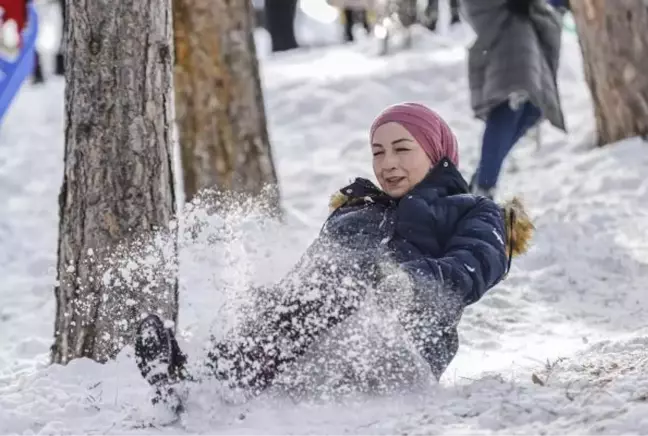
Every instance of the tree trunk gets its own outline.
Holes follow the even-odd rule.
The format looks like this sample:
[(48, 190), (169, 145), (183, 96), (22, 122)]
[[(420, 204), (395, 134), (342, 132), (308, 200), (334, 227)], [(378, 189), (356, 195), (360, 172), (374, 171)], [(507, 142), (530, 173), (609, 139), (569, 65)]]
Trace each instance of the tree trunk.
[(173, 106), (173, 65), (171, 0), (67, 0), (65, 47), (66, 109), (64, 178), (59, 198), (58, 284), (55, 290), (57, 303), (52, 362), (65, 364), (73, 358), (86, 357), (102, 362), (112, 357), (131, 339), (133, 323), (145, 312), (154, 311), (166, 319), (177, 321), (177, 284), (174, 272), (176, 241), (171, 221), (175, 211), (172, 170)]
[(285, 51), (297, 48), (298, 44), (296, 40), (294, 29), (294, 21), (296, 13), (297, 4), (297, 0), (265, 0), (265, 26), (271, 36), (272, 52), (278, 52)]
[(263, 99), (253, 34), (254, 19), (251, 1), (201, 0), (174, 0), (174, 24), (176, 51), (175, 84), (177, 121), (182, 154), (184, 189), (188, 201), (202, 188), (214, 188), (220, 191), (231, 191), (255, 195), (262, 193), (265, 185), (276, 185), (277, 181), (269, 143)]
[(648, 53), (648, 9), (644, 0), (581, 0), (570, 2), (576, 24), (583, 56), (585, 76), (593, 97), (599, 145), (607, 144), (629, 137), (648, 134)]

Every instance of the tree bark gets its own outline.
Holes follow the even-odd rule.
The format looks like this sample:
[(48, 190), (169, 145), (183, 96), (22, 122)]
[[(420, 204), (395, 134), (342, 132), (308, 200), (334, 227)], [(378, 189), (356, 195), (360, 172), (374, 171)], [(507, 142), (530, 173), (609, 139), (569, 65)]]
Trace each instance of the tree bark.
[[(65, 62), (65, 152), (64, 177), (59, 199), (58, 283), (55, 292), (57, 302), (54, 341), (51, 358), (54, 363), (66, 363), (74, 358), (87, 357), (102, 362), (112, 357), (131, 340), (133, 324), (143, 312), (155, 312), (172, 321), (177, 321), (177, 284), (174, 271), (176, 243), (171, 221), (175, 212), (172, 170), (173, 106), (173, 55), (171, 0), (68, 0), (66, 13)], [(152, 265), (147, 271), (137, 267), (140, 256), (139, 265)], [(114, 258), (115, 252), (132, 258)]]
[(648, 9), (644, 0), (582, 0), (570, 2), (578, 32), (583, 58), (585, 76), (593, 98), (599, 145), (604, 145), (629, 137), (648, 134), (648, 53)]
[(174, 0), (174, 25), (176, 49), (175, 83), (177, 119), (182, 155), (183, 176), (186, 199), (190, 199), (205, 188), (256, 195), (263, 193), (265, 185), (277, 185), (277, 180), (266, 125), (266, 118), (255, 46), (253, 38), (254, 19), (251, 1), (201, 0)]

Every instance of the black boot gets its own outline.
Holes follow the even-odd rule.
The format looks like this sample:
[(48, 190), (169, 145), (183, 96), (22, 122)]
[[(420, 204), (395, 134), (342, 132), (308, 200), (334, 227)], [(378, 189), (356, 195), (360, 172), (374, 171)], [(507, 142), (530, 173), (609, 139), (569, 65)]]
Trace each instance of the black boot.
[(135, 353), (137, 365), (142, 375), (157, 391), (152, 403), (164, 402), (176, 413), (182, 410), (181, 402), (172, 385), (188, 378), (185, 367), (186, 357), (181, 351), (171, 329), (165, 327), (161, 319), (155, 315), (150, 315), (141, 321), (136, 332)]

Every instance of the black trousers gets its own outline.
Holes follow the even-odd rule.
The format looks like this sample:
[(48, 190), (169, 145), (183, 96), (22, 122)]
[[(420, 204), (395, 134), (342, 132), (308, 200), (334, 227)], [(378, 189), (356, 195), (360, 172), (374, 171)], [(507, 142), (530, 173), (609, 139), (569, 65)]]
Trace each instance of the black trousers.
[[(256, 316), (250, 318), (238, 332), (234, 332), (226, 340), (215, 342), (208, 355), (206, 366), (217, 379), (229, 381), (232, 387), (241, 388), (253, 394), (258, 394), (270, 385), (286, 366), (302, 355), (324, 333), (348, 319), (361, 307), (370, 288), (360, 281), (342, 286), (338, 279), (337, 286), (326, 286), (325, 290), (312, 286), (294, 288), (286, 295), (274, 301), (270, 298), (264, 298), (265, 309)], [(429, 364), (434, 377), (440, 378), (458, 350), (458, 337), (456, 328), (464, 307), (450, 300), (442, 292), (433, 298), (427, 293), (421, 298), (413, 298), (399, 313), (398, 320), (419, 352)]]
[(297, 4), (297, 0), (265, 0), (264, 12), (265, 14), (265, 25), (271, 37), (272, 51), (277, 52), (293, 49), (298, 47), (294, 30), (294, 21), (296, 13)]
[[(428, 4), (426, 10), (429, 17), (438, 18), (439, 0), (428, 0)], [(450, 0), (450, 4), (451, 14), (454, 17), (458, 16), (459, 12), (459, 0)]]
[(343, 10), (344, 18), (344, 37), (345, 41), (354, 41), (353, 31), (353, 27), (355, 23), (361, 23), (365, 29), (366, 32), (370, 32), (370, 26), (368, 22), (367, 12), (363, 10), (363, 11), (354, 10), (354, 9), (347, 8)]

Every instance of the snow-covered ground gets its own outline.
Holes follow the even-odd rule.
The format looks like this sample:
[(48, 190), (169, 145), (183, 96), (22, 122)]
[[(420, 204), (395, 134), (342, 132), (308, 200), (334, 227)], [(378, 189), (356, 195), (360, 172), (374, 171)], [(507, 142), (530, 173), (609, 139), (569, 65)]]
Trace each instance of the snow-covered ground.
[[(139, 375), (128, 348), (106, 366), (80, 359), (64, 367), (46, 365), (53, 332), (58, 190), (62, 178), (63, 128), (63, 81), (53, 77), (43, 86), (24, 86), (0, 130), (0, 275), (0, 434), (153, 434), (157, 433), (256, 434), (303, 433), (420, 434), (502, 434), (643, 433), (648, 429), (648, 292), (648, 192), (646, 144), (636, 138), (601, 149), (594, 148), (592, 106), (582, 74), (578, 44), (574, 35), (566, 32), (559, 81), (569, 128), (569, 136), (543, 124), (541, 149), (529, 138), (515, 149), (501, 183), (500, 196), (523, 195), (536, 221), (537, 233), (532, 251), (515, 262), (509, 278), (467, 311), (461, 323), (461, 350), (438, 386), (387, 397), (326, 404), (298, 403), (263, 397), (244, 405), (225, 405), (203, 393), (196, 393), (181, 423), (164, 426), (165, 417), (148, 403), (149, 389)], [(217, 325), (224, 292), (252, 281), (269, 281), (283, 274), (316, 233), (327, 214), (328, 196), (354, 176), (372, 176), (366, 133), (373, 116), (386, 105), (405, 100), (418, 100), (440, 111), (455, 131), (461, 143), (461, 170), (469, 177), (476, 163), (483, 124), (472, 117), (467, 88), (465, 49), (472, 35), (463, 27), (438, 36), (418, 32), (414, 48), (381, 59), (368, 54), (372, 47), (367, 40), (351, 46), (331, 46), (272, 56), (262, 52), (262, 73), (272, 141), (287, 219), (283, 226), (261, 220), (247, 211), (234, 211), (237, 221), (207, 215), (201, 205), (185, 211), (184, 219), (207, 224), (195, 238), (182, 241), (180, 341), (189, 352), (197, 354), (209, 331)], [(236, 242), (216, 247), (211, 237), (224, 231)], [(259, 34), (259, 47), (267, 47), (267, 40)]]

